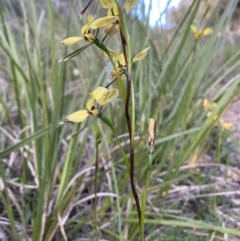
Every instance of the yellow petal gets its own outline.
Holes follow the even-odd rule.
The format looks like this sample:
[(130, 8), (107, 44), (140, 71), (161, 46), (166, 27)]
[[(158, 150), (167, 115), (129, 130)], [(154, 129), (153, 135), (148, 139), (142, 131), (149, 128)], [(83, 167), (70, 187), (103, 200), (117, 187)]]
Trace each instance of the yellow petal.
[(86, 106), (88, 111), (91, 111), (94, 106), (94, 99), (90, 99), (87, 103), (87, 105)]
[(99, 0), (100, 3), (103, 8), (112, 9), (114, 7), (115, 1), (116, 0)]
[(99, 112), (94, 106), (94, 108), (91, 112), (92, 115), (97, 117), (98, 115), (99, 117)]
[(84, 39), (90, 42), (94, 42), (96, 39), (96, 38), (92, 33), (88, 33), (84, 35)]
[(79, 41), (85, 39), (82, 37), (69, 37), (71, 38), (64, 39), (61, 43), (67, 46), (71, 45)]
[(112, 10), (113, 11), (113, 15), (118, 16), (119, 15), (118, 10), (117, 4), (115, 3)]
[(88, 22), (88, 24), (91, 24), (94, 20), (94, 19), (93, 15), (89, 14), (87, 18)]
[(85, 25), (81, 28), (81, 32), (83, 35), (89, 32), (90, 28), (90, 26), (91, 25), (87, 24)]
[(226, 122), (222, 123), (222, 128), (225, 130), (229, 130), (233, 127), (233, 123), (229, 122)]
[(204, 110), (208, 110), (209, 108), (209, 102), (206, 98), (205, 100), (204, 98), (203, 103)]
[(95, 29), (103, 27), (113, 23), (117, 20), (118, 20), (118, 17), (116, 16), (104, 16), (106, 17), (102, 17), (96, 20), (92, 23), (91, 23), (90, 27), (91, 29)]
[(132, 8), (138, 3), (138, 0), (126, 0), (125, 5), (124, 3), (124, 7), (127, 11), (128, 10)]
[(204, 98), (203, 103), (204, 110), (212, 110), (218, 105), (214, 102), (209, 102), (206, 98), (205, 100)]
[(85, 120), (88, 116), (89, 115), (87, 110), (80, 110), (82, 111), (78, 111), (71, 114), (66, 117), (67, 119), (68, 120), (74, 122), (81, 122)]
[(108, 91), (109, 90), (103, 87), (99, 87), (96, 89), (91, 93), (89, 94), (91, 94), (93, 99), (98, 100), (96, 99), (102, 98), (100, 97)]
[[(112, 59), (117, 61), (119, 58), (120, 54), (118, 54), (118, 53), (114, 51), (109, 48), (107, 48)], [(106, 56), (108, 56), (105, 51), (104, 54)]]
[(210, 108), (213, 109), (218, 105), (214, 102), (213, 101), (210, 105)]
[(133, 59), (133, 62), (139, 61), (145, 58), (149, 49), (151, 48), (149, 47), (146, 48), (135, 56)]
[(212, 34), (212, 29), (210, 28), (206, 28), (204, 29), (202, 34), (205, 36)]
[(112, 90), (107, 90), (107, 92), (106, 92), (100, 96), (97, 97), (99, 98), (96, 98), (96, 101), (102, 106), (109, 102), (118, 97), (119, 93), (120, 92), (116, 89), (110, 89)]
[(112, 7), (113, 8), (108, 8), (108, 10), (107, 15), (110, 16), (118, 16), (119, 15), (118, 11), (118, 7), (116, 3), (114, 3)]
[(120, 65), (125, 66), (126, 66), (126, 63), (125, 58), (122, 52), (119, 56), (118, 60), (120, 64)]
[(191, 25), (190, 27), (193, 33), (196, 33), (198, 30), (196, 26), (197, 25)]
[[(207, 115), (207, 117), (211, 118), (210, 117), (212, 116), (212, 112), (208, 112)], [(215, 115), (212, 121), (214, 121), (218, 119), (218, 115)]]
[(213, 112), (208, 112), (207, 115), (207, 117), (210, 117), (212, 113)]
[(108, 9), (107, 14), (109, 16), (113, 16), (112, 11), (111, 9)]
[(95, 108), (94, 103), (94, 99), (90, 99), (87, 103), (87, 110), (94, 116), (98, 116), (99, 115), (99, 111)]

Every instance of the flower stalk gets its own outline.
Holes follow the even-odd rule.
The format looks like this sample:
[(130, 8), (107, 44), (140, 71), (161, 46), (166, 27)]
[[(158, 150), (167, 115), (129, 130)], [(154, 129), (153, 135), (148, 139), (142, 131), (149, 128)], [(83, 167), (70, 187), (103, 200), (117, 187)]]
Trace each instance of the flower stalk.
[[(134, 144), (135, 128), (135, 101), (134, 84), (132, 78), (132, 74), (131, 70), (134, 63), (145, 58), (149, 49), (149, 47), (140, 52), (132, 59), (130, 35), (129, 36), (124, 18), (123, 11), (116, 0), (99, 0), (100, 5), (107, 10), (107, 16), (102, 17), (95, 20), (92, 14), (87, 16), (87, 24), (82, 26), (80, 36), (69, 37), (62, 41), (63, 44), (67, 46), (82, 41), (88, 42), (88, 44), (61, 59), (60, 61), (66, 61), (82, 52), (91, 45), (94, 45), (101, 49), (109, 59), (113, 67), (113, 69), (110, 74), (113, 79), (106, 87), (99, 87), (91, 93), (90, 92), (91, 98), (86, 105), (86, 110), (81, 110), (67, 116), (65, 122), (80, 122), (84, 121), (88, 118), (98, 119), (104, 122), (112, 131), (121, 150), (124, 162), (129, 174), (131, 187), (137, 210), (140, 232), (141, 241), (145, 241), (144, 232), (144, 218), (142, 215), (141, 207), (135, 183), (135, 148)], [(129, 147), (129, 160), (122, 147), (114, 126), (107, 116), (102, 113), (104, 105), (118, 97), (119, 93), (118, 89), (108, 89), (116, 80), (121, 91), (125, 104), (125, 118), (130, 142)], [(106, 37), (110, 37), (115, 34), (119, 34), (122, 53), (116, 52), (110, 49), (103, 43)], [(137, 4), (138, 0), (126, 0), (124, 6), (123, 6), (126, 11), (131, 9)], [(100, 29), (103, 29), (105, 35), (102, 39), (102, 41), (99, 40)], [(97, 211), (97, 198), (95, 198), (95, 214)], [(97, 141), (96, 143), (97, 156), (99, 151)], [(95, 215), (95, 224), (97, 227), (97, 218)], [(95, 182), (95, 197), (96, 195), (96, 188), (97, 182)], [(98, 231), (96, 227), (96, 236)], [(71, 139), (75, 134), (70, 136)], [(97, 172), (95, 178), (97, 180)]]

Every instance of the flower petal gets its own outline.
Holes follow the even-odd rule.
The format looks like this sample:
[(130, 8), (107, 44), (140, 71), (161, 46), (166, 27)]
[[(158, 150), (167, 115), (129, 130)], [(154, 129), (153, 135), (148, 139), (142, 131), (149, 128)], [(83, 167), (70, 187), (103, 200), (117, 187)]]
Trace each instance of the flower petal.
[(139, 61), (145, 58), (149, 49), (151, 48), (149, 47), (146, 48), (135, 56), (133, 59), (133, 62)]
[(100, 3), (103, 8), (112, 9), (114, 7), (115, 1), (116, 0), (99, 0)]
[(210, 28), (205, 28), (202, 33), (205, 37), (206, 36), (212, 34), (212, 29)]
[(205, 100), (204, 98), (203, 103), (204, 110), (208, 110), (209, 108), (209, 102), (206, 98)]
[(94, 99), (90, 99), (87, 103), (87, 105), (86, 106), (88, 111), (91, 111), (94, 106)]
[(206, 98), (205, 100), (204, 98), (203, 103), (204, 110), (212, 110), (218, 105), (214, 102), (209, 102)]
[(84, 35), (84, 39), (88, 41), (89, 42), (93, 42), (97, 39), (96, 38), (92, 33), (88, 33)]
[(233, 123), (229, 122), (224, 122), (221, 124), (223, 129), (225, 130), (229, 130), (233, 127)]
[(78, 111), (71, 114), (66, 117), (67, 119), (68, 120), (74, 122), (81, 122), (85, 120), (88, 116), (89, 115), (87, 110), (80, 110), (82, 111)]
[(112, 10), (114, 16), (115, 14), (115, 16), (119, 15), (118, 8), (117, 4), (115, 3)]
[(98, 116), (99, 115), (99, 111), (95, 108), (94, 103), (95, 100), (94, 99), (90, 99), (87, 103), (87, 108), (88, 112), (89, 112), (94, 116)]
[(124, 7), (127, 11), (128, 10), (134, 7), (138, 2), (138, 0), (127, 0), (124, 5)]
[(104, 16), (106, 17), (102, 17), (94, 21), (94, 22), (90, 24), (90, 28), (93, 29), (95, 29), (103, 27), (113, 23), (117, 20), (118, 20), (118, 17), (116, 16)]
[(82, 37), (70, 37), (68, 38), (63, 40), (61, 43), (67, 46), (71, 45), (79, 41), (85, 39)]
[(87, 25), (82, 26), (81, 31), (82, 36), (83, 35), (89, 32), (90, 28), (90, 24), (85, 24)]
[(96, 98), (96, 101), (102, 106), (109, 102), (118, 97), (119, 93), (120, 92), (116, 89), (110, 89), (112, 90), (107, 90), (107, 92), (106, 92), (100, 96), (97, 97), (99, 98)]
[(190, 27), (193, 33), (196, 33), (198, 30), (196, 26), (197, 25), (191, 25)]
[(125, 58), (122, 52), (119, 56), (119, 59), (118, 60), (120, 65), (122, 66), (126, 66), (126, 63)]
[(89, 14), (87, 18), (88, 22), (88, 24), (91, 24), (94, 20), (94, 19), (93, 15)]
[(90, 94), (92, 95), (93, 99), (98, 100), (96, 99), (102, 98), (100, 97), (108, 91), (109, 90), (103, 87), (99, 87), (96, 89), (91, 93)]
[[(107, 48), (112, 59), (117, 61), (119, 58), (120, 54), (119, 54), (111, 49), (109, 48)], [(104, 51), (104, 55), (108, 57), (107, 53), (105, 52)]]

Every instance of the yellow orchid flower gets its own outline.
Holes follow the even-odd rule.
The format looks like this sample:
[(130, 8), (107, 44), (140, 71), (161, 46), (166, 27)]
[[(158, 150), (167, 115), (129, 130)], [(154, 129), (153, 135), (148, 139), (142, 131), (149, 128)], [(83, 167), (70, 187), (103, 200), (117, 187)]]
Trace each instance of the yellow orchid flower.
[[(116, 61), (116, 62), (115, 66), (117, 71), (113, 70), (110, 71), (110, 74), (111, 78), (115, 79), (119, 74), (121, 77), (121, 79), (125, 79), (125, 77), (127, 76), (123, 75), (123, 70), (125, 66), (126, 68), (126, 64), (125, 59), (123, 53), (120, 53), (120, 54), (114, 51), (109, 48), (108, 47), (108, 51), (112, 59)], [(104, 51), (104, 55), (109, 56), (105, 53)]]
[(115, 66), (117, 71), (113, 70), (110, 72), (110, 76), (113, 78), (116, 78), (119, 74), (121, 78), (123, 81), (126, 77), (124, 73), (123, 75), (124, 71), (124, 68), (126, 68), (126, 63), (123, 53), (120, 54), (119, 53), (116, 59), (114, 58), (112, 59), (116, 60), (116, 62)]
[(91, 93), (91, 94), (93, 98), (94, 99), (102, 106), (109, 102), (118, 97), (119, 93), (120, 92), (116, 89), (111, 89), (109, 90), (103, 87), (98, 87), (98, 88)]
[[(99, 0), (100, 3), (102, 7), (108, 9), (107, 15), (110, 16), (117, 16), (119, 15), (118, 11), (118, 7), (115, 1), (116, 0)], [(109, 24), (104, 28), (104, 32), (107, 34), (111, 36), (119, 32), (119, 25), (118, 21), (116, 21), (114, 22)]]
[(109, 90), (103, 87), (99, 87), (91, 93), (90, 94), (92, 97), (93, 98), (88, 101), (86, 106), (87, 110), (82, 110), (75, 112), (71, 114), (66, 117), (67, 121), (79, 123), (77, 122), (81, 122), (87, 119), (87, 117), (92, 116), (98, 117), (99, 116), (101, 112), (97, 109), (95, 108), (94, 104), (95, 100), (100, 106), (102, 106), (109, 102), (118, 97), (119, 93), (120, 92), (116, 89), (111, 89)]
[(87, 117), (91, 115), (94, 116), (98, 116), (99, 113), (97, 109), (95, 109), (94, 104), (94, 99), (90, 99), (87, 103), (86, 108), (87, 106), (87, 110), (82, 110), (75, 112), (71, 114), (66, 117), (67, 120), (73, 122), (81, 122), (87, 119)]
[[(113, 60), (116, 60), (118, 62), (119, 66), (126, 66), (126, 63), (123, 53), (120, 53), (120, 54), (108, 48), (108, 50)], [(143, 60), (146, 56), (150, 47), (145, 48), (143, 51), (142, 51), (136, 55), (135, 56), (133, 59), (133, 63), (139, 61)]]
[(203, 36), (207, 36), (211, 34), (212, 33), (212, 29), (210, 28), (206, 28), (203, 30), (202, 31), (198, 30), (197, 26), (195, 25), (191, 25), (190, 27), (192, 31), (194, 34), (195, 39), (199, 39), (205, 37)]
[(203, 102), (203, 106), (204, 110), (207, 110), (205, 111), (209, 110), (213, 110), (216, 106), (217, 104), (214, 102), (210, 102), (206, 99), (204, 99)]
[[(107, 34), (111, 36), (119, 32), (119, 23), (117, 20), (116, 22), (111, 24), (107, 25), (104, 29), (105, 34)], [(110, 16), (119, 16), (118, 7), (116, 3), (117, 2), (114, 2), (113, 6), (110, 10), (109, 8), (108, 11), (107, 15)]]
[(88, 42), (93, 42), (97, 39), (96, 38), (90, 31), (90, 25), (94, 22), (94, 18), (93, 15), (89, 14), (87, 18), (88, 22), (88, 23), (81, 28), (81, 35), (76, 37), (70, 37), (63, 40), (62, 43), (63, 44), (67, 46), (71, 45), (81, 40), (84, 40)]
[(115, 1), (111, 8), (108, 9), (108, 15), (111, 16), (118, 16), (119, 14), (118, 9), (118, 7)]
[[(221, 126), (220, 127), (224, 130), (230, 130), (232, 128), (233, 124), (234, 123), (228, 122), (224, 122), (224, 120), (220, 119), (218, 115), (215, 115), (211, 122), (212, 125), (218, 118), (217, 124)], [(212, 112), (211, 111), (218, 105), (214, 102), (210, 102), (206, 99), (204, 99), (203, 102), (203, 107), (205, 111), (209, 111), (207, 112), (207, 116), (209, 119), (212, 115)]]
[[(126, 66), (126, 65), (123, 53), (120, 53), (120, 54), (114, 51), (109, 48), (108, 47), (108, 51), (110, 55), (113, 60), (121, 62), (122, 65), (125, 66)], [(105, 52), (104, 53), (107, 57), (107, 54)]]
[[(126, 76), (123, 75), (124, 69), (125, 68), (127, 64), (126, 63), (125, 57), (124, 57), (123, 53), (120, 53), (120, 54), (108, 48), (109, 53), (112, 59), (116, 61), (116, 66), (115, 64), (118, 74), (122, 77), (120, 78), (125, 79)], [(135, 56), (133, 59), (133, 63), (139, 61), (143, 60), (146, 56), (148, 51), (150, 48), (151, 47), (148, 47), (146, 48)], [(113, 78), (116, 78), (117, 76), (117, 74), (115, 70), (113, 70), (110, 72), (110, 76)], [(107, 54), (105, 53), (104, 53), (105, 55)]]
[(219, 122), (220, 124), (222, 129), (225, 130), (229, 130), (233, 127), (233, 123), (231, 122), (224, 122), (221, 118)]
[(102, 7), (108, 9), (108, 16), (118, 16), (118, 8), (116, 3), (115, 0), (99, 0), (100, 3)]
[(91, 28), (93, 30), (107, 26), (111, 24), (112, 24), (118, 20), (118, 17), (116, 16), (108, 16), (100, 18), (96, 20), (95, 21), (93, 16), (89, 14), (87, 18), (88, 22), (88, 23), (81, 28), (81, 35), (79, 36), (70, 37), (66, 39), (63, 40), (62, 43), (67, 46), (71, 45), (81, 40), (84, 40), (88, 42), (92, 43), (96, 41), (96, 36), (91, 32)]

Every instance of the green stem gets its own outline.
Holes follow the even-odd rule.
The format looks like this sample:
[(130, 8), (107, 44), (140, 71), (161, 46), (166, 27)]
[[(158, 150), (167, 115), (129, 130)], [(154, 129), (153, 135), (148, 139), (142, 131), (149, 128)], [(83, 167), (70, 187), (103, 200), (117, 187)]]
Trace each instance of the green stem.
[(96, 240), (98, 240), (98, 231), (97, 214), (97, 201), (98, 203), (97, 194), (97, 186), (98, 170), (98, 159), (99, 149), (98, 147), (101, 141), (100, 138), (100, 129), (98, 128), (96, 136), (96, 140), (95, 144), (96, 152), (95, 169), (95, 173), (94, 188), (95, 199), (94, 200), (94, 212), (95, 224), (96, 236)]
[(150, 174), (150, 170), (151, 169), (147, 168), (147, 172), (145, 184), (142, 200), (142, 207), (141, 220), (140, 224), (141, 230), (141, 240), (144, 240), (144, 227), (145, 215), (145, 211), (147, 196), (147, 190), (149, 183)]

